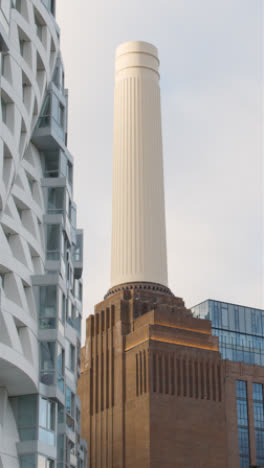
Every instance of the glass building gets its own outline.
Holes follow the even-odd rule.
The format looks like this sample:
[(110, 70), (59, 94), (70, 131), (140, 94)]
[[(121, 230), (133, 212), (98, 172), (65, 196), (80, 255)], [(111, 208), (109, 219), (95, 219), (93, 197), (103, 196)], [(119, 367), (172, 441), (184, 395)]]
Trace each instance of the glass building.
[(264, 310), (217, 301), (209, 299), (191, 308), (192, 311), (196, 317), (208, 319), (212, 322), (212, 333), (219, 337), (219, 348), (222, 355), (223, 359), (228, 359), (234, 361), (241, 361), (250, 364), (255, 364), (264, 366)]
[(64, 87), (64, 71), (60, 50), (60, 31), (55, 19), (56, 0), (0, 0), (0, 215), (0, 445), (0, 468), (86, 468), (86, 443), (80, 438), (80, 400), (77, 394), (77, 381), (80, 374), (80, 349), (81, 343), (83, 234), (76, 224), (76, 207), (73, 197), (73, 158), (67, 147), (67, 128), (68, 94)]
[[(191, 308), (196, 317), (210, 320), (212, 323), (212, 333), (219, 338), (219, 348), (223, 358), (232, 361), (243, 362), (247, 364), (253, 364), (264, 366), (264, 310), (258, 309), (212, 300), (207, 300)], [(238, 440), (240, 463), (240, 468), (249, 468), (251, 456), (250, 450), (251, 440), (250, 442), (249, 417), (251, 414), (249, 410), (249, 391), (253, 398), (253, 410), (252, 423), (254, 428), (255, 442), (254, 440), (257, 467), (264, 467), (264, 401), (263, 384), (255, 382), (250, 383), (246, 380), (236, 380), (236, 397)]]

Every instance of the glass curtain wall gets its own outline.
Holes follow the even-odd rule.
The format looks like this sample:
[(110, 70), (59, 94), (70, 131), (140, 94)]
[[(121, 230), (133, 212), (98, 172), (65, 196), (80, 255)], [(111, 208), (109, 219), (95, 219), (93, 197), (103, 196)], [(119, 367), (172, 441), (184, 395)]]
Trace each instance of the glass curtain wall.
[(264, 465), (264, 422), (263, 399), (263, 385), (259, 383), (253, 383), (253, 401), (254, 417), (255, 435), (256, 453), (256, 457), (257, 465)]
[(237, 411), (238, 430), (239, 440), (240, 467), (241, 468), (249, 468), (250, 464), (249, 434), (248, 417), (247, 387), (247, 383), (245, 381), (237, 380), (236, 383), (236, 389)]

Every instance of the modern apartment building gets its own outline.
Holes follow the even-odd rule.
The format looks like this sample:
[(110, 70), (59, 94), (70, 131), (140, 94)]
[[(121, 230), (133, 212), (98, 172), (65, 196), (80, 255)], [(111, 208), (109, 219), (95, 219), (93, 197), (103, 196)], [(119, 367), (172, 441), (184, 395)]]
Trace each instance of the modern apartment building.
[(86, 468), (86, 444), (80, 437), (80, 401), (76, 393), (77, 381), (80, 371), (80, 341), (82, 309), (82, 231), (76, 228), (76, 206), (73, 200), (73, 159), (67, 147), (67, 92), (64, 88), (64, 71), (60, 51), (60, 31), (55, 19), (55, 0), (0, 0), (0, 57), (1, 61), (0, 90), (0, 272), (0, 468)]

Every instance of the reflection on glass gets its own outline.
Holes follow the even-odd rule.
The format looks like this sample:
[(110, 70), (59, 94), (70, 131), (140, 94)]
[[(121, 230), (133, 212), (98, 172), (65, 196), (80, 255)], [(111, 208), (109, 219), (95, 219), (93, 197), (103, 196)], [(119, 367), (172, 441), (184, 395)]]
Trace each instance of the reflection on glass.
[(64, 209), (64, 188), (62, 187), (49, 187), (48, 190), (48, 213), (54, 214), (52, 213), (58, 214), (63, 213)]
[(57, 354), (57, 384), (59, 388), (63, 393), (64, 391), (64, 379), (65, 359), (64, 350), (58, 343)]
[(45, 169), (44, 173), (45, 177), (52, 178), (60, 177), (59, 176), (59, 172), (60, 154), (59, 150), (57, 151), (45, 151), (44, 153)]
[(257, 465), (264, 465), (264, 418), (263, 395), (263, 385), (259, 383), (253, 383), (253, 405), (254, 415), (255, 435), (256, 451)]
[(47, 226), (47, 238), (46, 242), (47, 258), (49, 260), (58, 260), (59, 258), (60, 246), (60, 225), (54, 224), (50, 224), (48, 225)]
[(20, 458), (20, 468), (34, 468), (36, 467), (35, 462), (35, 455), (33, 454), (28, 454), (26, 455), (21, 455)]
[(40, 294), (40, 319), (39, 317), (40, 323), (40, 329), (51, 329), (56, 328), (56, 319), (57, 297), (57, 290), (55, 285), (51, 285), (49, 286), (43, 286), (39, 288)]
[(249, 467), (250, 459), (249, 461), (250, 456), (249, 451), (249, 439), (248, 416), (247, 388), (246, 381), (237, 380), (236, 383), (237, 412), (238, 427), (239, 443), (240, 463), (240, 467)]

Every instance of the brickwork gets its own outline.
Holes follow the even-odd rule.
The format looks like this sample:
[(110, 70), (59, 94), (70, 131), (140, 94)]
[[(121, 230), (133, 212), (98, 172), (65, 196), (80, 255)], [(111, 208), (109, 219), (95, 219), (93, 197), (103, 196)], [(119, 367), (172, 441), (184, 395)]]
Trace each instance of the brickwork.
[(134, 288), (121, 290), (106, 297), (105, 301), (95, 306), (95, 314), (87, 319), (86, 344), (82, 351), (82, 370), (79, 385), (79, 393), (82, 403), (82, 434), (88, 445), (90, 468), (184, 468), (201, 468), (205, 467), (224, 468), (239, 468), (239, 457), (236, 400), (236, 379), (243, 379), (249, 381), (249, 408), (251, 463), (255, 464), (254, 429), (251, 382), (264, 382), (264, 369), (221, 360), (217, 338), (212, 336), (210, 322), (193, 318), (191, 312), (185, 308), (182, 300), (164, 292)]

